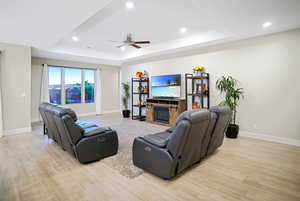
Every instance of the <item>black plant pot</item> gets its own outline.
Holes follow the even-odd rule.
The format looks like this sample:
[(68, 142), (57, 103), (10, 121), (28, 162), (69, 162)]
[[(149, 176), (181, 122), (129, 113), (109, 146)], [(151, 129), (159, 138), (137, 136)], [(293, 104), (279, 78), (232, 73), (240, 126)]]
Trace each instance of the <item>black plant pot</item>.
[(238, 136), (239, 130), (239, 126), (235, 124), (229, 124), (227, 129), (226, 132), (226, 137), (231, 138), (237, 138)]
[(130, 116), (130, 110), (123, 110), (122, 113), (124, 118), (129, 118)]

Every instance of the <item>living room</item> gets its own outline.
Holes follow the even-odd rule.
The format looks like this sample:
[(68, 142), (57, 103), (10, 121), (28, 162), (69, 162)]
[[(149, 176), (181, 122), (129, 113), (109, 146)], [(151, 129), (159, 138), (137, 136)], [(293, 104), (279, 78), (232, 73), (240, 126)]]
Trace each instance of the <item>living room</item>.
[(0, 153), (0, 200), (184, 200), (300, 200), (300, 131), (300, 111), (297, 106), (300, 95), (298, 80), (300, 60), (300, 4), (299, 0), (227, 1), (170, 1), (80, 0), (75, 4), (68, 0), (39, 2), (31, 0), (25, 2), (17, 1), (6, 1), (0, 8)]

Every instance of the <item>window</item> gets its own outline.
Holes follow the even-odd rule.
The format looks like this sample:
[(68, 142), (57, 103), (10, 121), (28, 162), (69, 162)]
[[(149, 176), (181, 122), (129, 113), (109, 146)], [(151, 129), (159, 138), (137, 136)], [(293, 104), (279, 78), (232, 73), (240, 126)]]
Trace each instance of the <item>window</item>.
[(50, 103), (59, 104), (71, 104), (90, 103), (94, 103), (95, 91), (95, 70), (75, 68), (71, 68), (65, 67), (67, 68), (53, 66), (49, 66), (49, 87)]
[(61, 104), (61, 68), (55, 67), (49, 67), (49, 74), (48, 72), (49, 80), (49, 95), (50, 103), (57, 104)]
[(81, 69), (70, 68), (66, 68), (64, 69), (65, 81), (65, 102), (66, 104), (81, 103), (81, 86), (82, 80)]
[(94, 75), (95, 71), (93, 70), (84, 70), (84, 82), (85, 98), (85, 103), (94, 103), (94, 95), (95, 83), (94, 85), (95, 73)]

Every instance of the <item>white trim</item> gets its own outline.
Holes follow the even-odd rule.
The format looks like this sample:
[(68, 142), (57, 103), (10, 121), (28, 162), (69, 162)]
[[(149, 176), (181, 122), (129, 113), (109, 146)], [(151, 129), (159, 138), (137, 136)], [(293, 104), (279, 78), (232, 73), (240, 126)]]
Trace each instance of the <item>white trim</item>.
[(89, 113), (79, 114), (78, 117), (92, 116), (96, 116), (96, 113), (94, 111), (93, 113)]
[(103, 111), (102, 114), (116, 113), (121, 112), (121, 110), (119, 109), (115, 110), (111, 110)]
[(35, 118), (31, 120), (31, 123), (42, 122), (42, 120), (38, 118)]
[(252, 138), (263, 140), (285, 144), (297, 146), (300, 146), (300, 140), (293, 139), (280, 137), (268, 135), (264, 134), (256, 133), (245, 131), (240, 131), (240, 134), (238, 135), (242, 136)]
[(94, 98), (95, 97), (96, 110), (96, 114), (101, 114), (102, 112), (102, 90), (103, 92), (102, 87), (102, 72), (101, 68), (97, 68), (96, 72), (95, 73), (95, 88), (94, 90), (95, 94)]
[(6, 136), (20, 134), (28, 133), (32, 131), (32, 128), (30, 127), (26, 127), (24, 128), (20, 128), (16, 129), (6, 130), (4, 132), (4, 136)]

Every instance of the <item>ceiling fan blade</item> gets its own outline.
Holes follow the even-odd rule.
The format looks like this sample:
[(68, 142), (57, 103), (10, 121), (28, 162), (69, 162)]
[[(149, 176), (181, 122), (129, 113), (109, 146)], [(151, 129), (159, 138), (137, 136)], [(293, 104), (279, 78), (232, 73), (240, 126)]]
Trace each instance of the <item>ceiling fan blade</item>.
[(141, 47), (135, 44), (130, 45), (136, 48), (140, 49)]
[(150, 41), (136, 41), (133, 43), (138, 44), (150, 44)]
[(109, 40), (109, 42), (116, 42), (120, 43), (121, 41)]

